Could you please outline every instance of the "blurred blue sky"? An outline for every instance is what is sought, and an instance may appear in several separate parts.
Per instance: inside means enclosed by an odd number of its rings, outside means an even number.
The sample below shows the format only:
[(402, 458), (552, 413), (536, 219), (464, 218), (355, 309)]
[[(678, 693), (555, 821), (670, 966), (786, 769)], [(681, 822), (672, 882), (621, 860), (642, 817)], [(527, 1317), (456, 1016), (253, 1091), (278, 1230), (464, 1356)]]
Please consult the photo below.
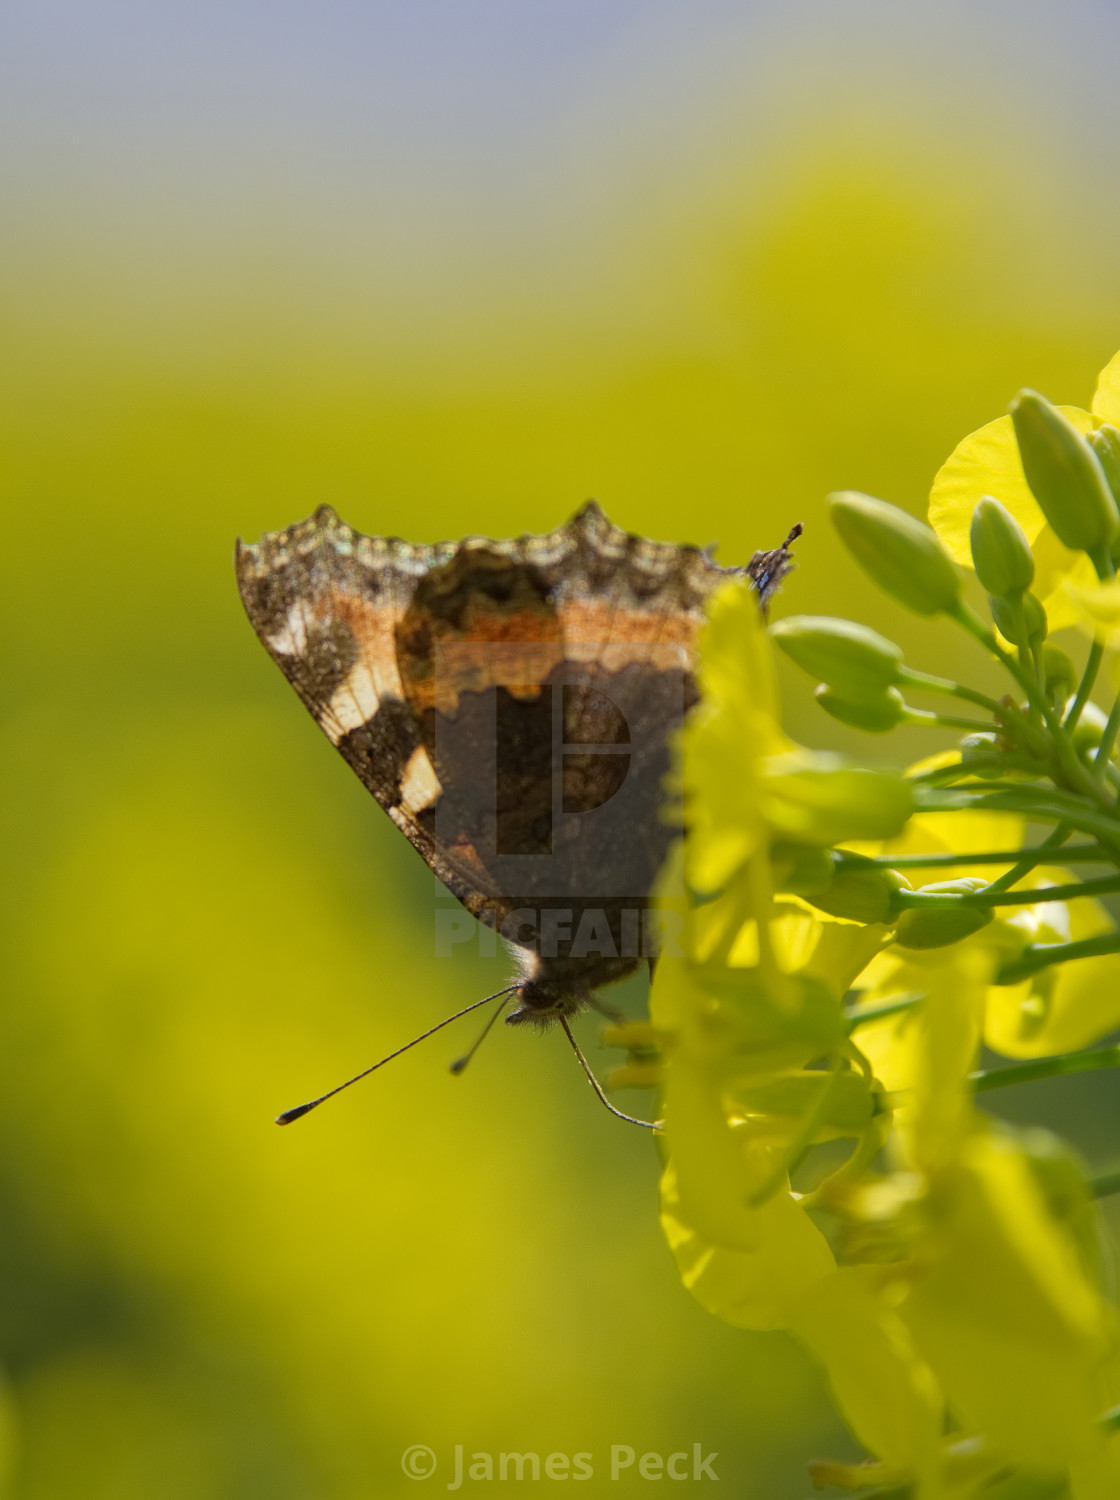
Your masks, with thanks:
[(523, 268), (526, 254), (555, 259), (558, 273), (636, 206), (677, 216), (733, 155), (741, 176), (745, 148), (759, 179), (806, 133), (827, 136), (833, 121), (857, 116), (872, 130), (888, 116), (920, 136), (973, 134), (978, 155), (1098, 178), (1101, 221), (1115, 228), (1120, 149), (1120, 99), (1114, 85), (1120, 6), (1080, 0), (1061, 8), (1012, 0), (922, 6), (871, 0), (744, 4), (721, 0), (397, 0), (393, 3), (145, 3), (141, 0), (16, 0), (0, 14), (0, 168), (20, 207), (8, 233), (31, 239), (76, 218), (125, 259), (189, 244), (192, 254), (228, 255), (233, 244), (270, 223), (292, 254), (319, 256), (327, 269), (342, 237), (405, 265), (431, 296), (449, 279), (448, 253), (483, 268)]

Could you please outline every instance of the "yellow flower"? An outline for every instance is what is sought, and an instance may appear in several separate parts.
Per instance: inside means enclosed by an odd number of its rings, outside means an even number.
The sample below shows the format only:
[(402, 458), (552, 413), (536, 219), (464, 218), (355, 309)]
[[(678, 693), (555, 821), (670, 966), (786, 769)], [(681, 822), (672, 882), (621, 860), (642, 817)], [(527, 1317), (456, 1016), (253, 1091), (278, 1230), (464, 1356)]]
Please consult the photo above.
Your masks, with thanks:
[[(822, 1140), (866, 1137), (878, 1126), (870, 1076), (846, 1067), (842, 995), (886, 937), (887, 928), (835, 923), (793, 901), (770, 899), (767, 854), (758, 852), (721, 898), (694, 909), (686, 926), (686, 957), (661, 956), (650, 1001), (651, 1022), (662, 1049), (663, 1112), (670, 1159), (662, 1184), (662, 1225), (685, 1284), (707, 1309), (741, 1327), (785, 1327), (806, 1290), (835, 1268), (826, 1239), (789, 1188), (789, 1152)], [(830, 1056), (835, 1060), (831, 1071), (805, 1065)]]
[(856, 1027), (853, 1039), (895, 1104), (892, 1156), (897, 1166), (927, 1171), (952, 1158), (972, 1122), (971, 1088), (967, 1082), (978, 1052), (988, 982), (995, 964), (993, 956), (968, 940), (945, 948), (914, 952), (892, 949), (875, 959), (861, 978), (870, 986), (862, 991), (860, 1009), (873, 1009), (895, 997), (914, 994), (926, 997), (909, 1010)]
[[(752, 1130), (735, 1099), (744, 1082), (794, 1070), (842, 1042), (843, 1027), (838, 998), (811, 981), (800, 982), (790, 1011), (769, 994), (757, 971), (696, 967), (684, 958), (661, 957), (651, 1000), (651, 1017), (658, 1035), (665, 1038), (664, 1121), (671, 1157), (662, 1182), (662, 1224), (684, 1282), (705, 1307), (741, 1327), (766, 1328), (782, 1327), (806, 1289), (833, 1269), (835, 1262), (824, 1236), (791, 1195), (783, 1163), (789, 1136), (796, 1131), (796, 1120), (766, 1138)], [(819, 1072), (811, 1082), (827, 1088), (830, 1076)]]
[(1111, 650), (1120, 649), (1120, 584), (1114, 580), (1103, 582), (1093, 579), (1089, 581), (1075, 581), (1071, 578), (1065, 581), (1064, 588), (1069, 606), (1076, 624)]
[(664, 1174), (661, 1191), (661, 1223), (683, 1283), (707, 1311), (738, 1327), (759, 1330), (784, 1328), (808, 1289), (833, 1271), (836, 1263), (824, 1237), (788, 1192), (777, 1194), (748, 1216), (738, 1246), (730, 1247), (710, 1241), (690, 1225), (681, 1206), (676, 1167), (670, 1163)]
[(1120, 352), (1118, 352), (1100, 374), (1091, 409), (1094, 415), (1120, 429)]
[(887, 1467), (875, 1476), (879, 1484), (894, 1484), (917, 1477), (927, 1481), (920, 1494), (936, 1496), (945, 1402), (934, 1374), (915, 1348), (911, 1334), (882, 1291), (882, 1277), (877, 1267), (845, 1267), (818, 1281), (800, 1302), (791, 1330), (824, 1367), (840, 1412), (860, 1442)]
[(799, 843), (827, 846), (847, 837), (891, 837), (903, 827), (911, 809), (910, 788), (896, 773), (845, 766), (838, 757), (811, 752), (795, 745), (780, 729), (771, 649), (753, 592), (732, 584), (715, 595), (702, 639), (698, 677), (702, 700), (682, 733), (681, 776), (689, 833), (684, 857), (689, 888), (706, 895), (722, 891), (759, 849), (767, 847), (771, 834)]
[(708, 622), (702, 637), (698, 679), (702, 700), (683, 733), (682, 775), (690, 832), (685, 853), (689, 883), (694, 889), (709, 892), (721, 889), (766, 838), (761, 809), (766, 759), (794, 748), (777, 723), (778, 701), (770, 649), (754, 595), (743, 585), (731, 585), (721, 590), (710, 604)]
[[(1047, 1198), (1044, 1175), (1034, 1166), (1026, 1140), (989, 1125), (973, 1106), (968, 1079), (976, 1054), (986, 997), (999, 993), (986, 983), (994, 956), (979, 937), (942, 952), (907, 958), (885, 953), (870, 966), (881, 996), (904, 986), (924, 993), (926, 999), (908, 1011), (856, 1029), (855, 1039), (890, 1092), (895, 1111), (889, 1152), (899, 1171), (852, 1187), (836, 1206), (875, 1232), (852, 1236), (854, 1253), (888, 1247), (887, 1264), (880, 1266), (879, 1294), (907, 1331), (911, 1357), (928, 1366), (958, 1418), (983, 1433), (1008, 1464), (1061, 1473), (1074, 1465), (1086, 1476), (1077, 1492), (1087, 1499), (1117, 1493), (1101, 1486), (1118, 1471), (1095, 1421), (1108, 1402), (1104, 1370), (1114, 1347), (1114, 1312), (1101, 1297), (1075, 1223)], [(833, 1377), (863, 1380), (862, 1395), (870, 1401), (874, 1380), (845, 1370), (843, 1356), (819, 1352)], [(808, 1305), (823, 1296), (823, 1285), (813, 1289), (795, 1324), (803, 1338)], [(897, 1466), (900, 1457), (878, 1435), (871, 1449)], [(837, 1399), (855, 1427), (856, 1414), (837, 1388)], [(959, 1493), (933, 1486), (930, 1495)], [(917, 1449), (913, 1477), (922, 1477)]]
[(927, 1230), (920, 1248), (927, 1264), (899, 1306), (899, 1314), (960, 1416), (984, 1432), (1013, 1462), (1038, 1469), (1059, 1469), (1098, 1453), (1103, 1444), (1095, 1421), (1103, 1405), (1102, 1372), (1110, 1350), (1110, 1310), (1085, 1275), (1072, 1236), (1052, 1215), (1025, 1153), (1011, 1135), (980, 1128), (963, 1139), (955, 1160), (933, 1177), (928, 1201)]
[[(956, 563), (972, 567), (969, 535), (973, 508), (984, 494), (999, 500), (1019, 522), (1032, 546), (1036, 565), (1034, 589), (1046, 608), (1051, 630), (1076, 622), (1078, 612), (1064, 585), (1067, 581), (1076, 588), (1092, 588), (1097, 581), (1090, 559), (1063, 546), (1047, 523), (1026, 482), (1010, 416), (1003, 416), (967, 436), (959, 443), (935, 477), (929, 500), (928, 521)], [(1083, 433), (1107, 423), (1120, 424), (1120, 353), (1101, 373), (1090, 411), (1069, 405), (1057, 408)]]
[[(1020, 1058), (1054, 1055), (1087, 1047), (1120, 1026), (1120, 954), (1065, 961), (1012, 986), (986, 985), (983, 1030), (985, 1044), (1001, 1055)], [(1043, 902), (1000, 910), (994, 923), (965, 941), (970, 948), (989, 952), (989, 971), (1027, 944), (1077, 941), (1113, 931), (1116, 926), (1103, 907), (1090, 897), (1067, 902)], [(899, 838), (883, 843), (851, 845), (858, 852), (884, 856), (1015, 849), (1023, 842), (1024, 822), (1018, 816), (1000, 813), (950, 812), (915, 815)], [(963, 948), (960, 944), (939, 961), (935, 952), (926, 957), (890, 948), (859, 977), (864, 1008), (881, 1004), (892, 996), (919, 990), (938, 964), (957, 967)], [(910, 1022), (898, 1018), (860, 1031), (857, 1039), (888, 1089), (905, 1063), (887, 1061), (891, 1050), (907, 1035)], [(1038, 867), (1017, 884), (1019, 890), (1075, 883), (1074, 874), (1060, 867)], [(952, 868), (952, 874), (994, 879), (1010, 866), (961, 864)], [(911, 774), (947, 761), (947, 756), (909, 768)], [(910, 871), (916, 882), (923, 871)]]
[[(896, 838), (878, 843), (849, 841), (845, 846), (854, 852), (883, 857), (921, 855), (965, 855), (996, 850), (1015, 851), (1021, 847), (1025, 826), (1024, 820), (1015, 814), (974, 811), (923, 813), (914, 815)], [(937, 873), (933, 867), (912, 869), (909, 873), (913, 884), (918, 885), (931, 880), (979, 875), (991, 881), (1011, 866), (963, 863)], [(907, 776), (912, 776), (960, 762), (959, 752), (952, 749), (908, 767)]]
[[(1008, 1057), (1026, 1058), (1060, 1054), (1089, 1046), (1120, 1026), (1120, 955), (1105, 955), (1068, 961), (1043, 970), (1017, 985), (989, 987), (984, 1028), (985, 1043), (993, 1050)], [(1020, 908), (997, 923), (1029, 943), (1055, 943), (1077, 941), (1113, 931), (1116, 926), (1099, 903), (1086, 897), (1069, 902), (1043, 902)], [(1030, 882), (1038, 887), (1069, 883), (1074, 879), (1067, 870), (1039, 868)], [(986, 930), (976, 941), (982, 942), (990, 936)]]

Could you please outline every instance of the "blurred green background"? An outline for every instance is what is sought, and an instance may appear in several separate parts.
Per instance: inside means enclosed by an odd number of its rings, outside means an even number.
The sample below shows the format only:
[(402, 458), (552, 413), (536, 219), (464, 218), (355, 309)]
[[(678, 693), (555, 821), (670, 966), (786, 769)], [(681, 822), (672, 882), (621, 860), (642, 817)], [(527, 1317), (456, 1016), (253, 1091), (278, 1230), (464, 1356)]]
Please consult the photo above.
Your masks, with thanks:
[[(858, 612), (904, 644), (918, 666), (982, 676), (967, 645), (875, 597), (836, 547), (821, 502), (829, 488), (861, 487), (921, 511), (932, 474), (960, 436), (1001, 412), (1022, 383), (1082, 405), (1119, 340), (1120, 102), (1113, 81), (1120, 15), (1109, 3), (1025, 4), (718, 3), (714, 0), (321, 0), (317, 3), (13, 0), (1, 16), (6, 899), (0, 1195), (10, 1494), (28, 1500), (350, 1500), (417, 1493), (399, 1458), (415, 1442), (436, 1450), (443, 1489), (452, 1449), (595, 1452), (598, 1493), (611, 1443), (667, 1453), (702, 1442), (732, 1494), (799, 1500), (808, 1456), (853, 1453), (807, 1360), (779, 1335), (744, 1336), (708, 1318), (679, 1286), (655, 1220), (656, 1162), (649, 1140), (606, 1116), (557, 1040), (502, 1032), (458, 1081), (445, 1068), (474, 1030), (430, 1042), (296, 1129), (277, 1131), (271, 1118), (502, 982), (501, 961), (433, 956), (433, 880), (301, 709), (243, 619), (232, 576), (232, 539), (284, 526), (328, 499), (358, 528), (421, 540), (552, 528), (592, 494), (620, 524), (657, 537), (719, 543), (723, 561), (742, 561), (804, 520), (798, 567), (776, 612)], [(1026, 1116), (1056, 1109), (1082, 1146), (1104, 1152), (1115, 1095), (1082, 1078), (1020, 1094)], [(811, 744), (868, 748), (814, 709), (808, 680), (783, 676), (791, 733)], [(913, 734), (870, 743), (874, 755), (905, 761), (935, 745)]]

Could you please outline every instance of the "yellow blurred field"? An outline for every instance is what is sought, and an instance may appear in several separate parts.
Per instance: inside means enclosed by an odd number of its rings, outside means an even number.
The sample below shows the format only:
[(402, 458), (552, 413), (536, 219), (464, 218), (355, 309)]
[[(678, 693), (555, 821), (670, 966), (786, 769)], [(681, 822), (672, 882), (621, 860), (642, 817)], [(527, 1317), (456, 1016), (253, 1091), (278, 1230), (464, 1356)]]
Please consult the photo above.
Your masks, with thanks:
[[(600, 1111), (558, 1039), (498, 1034), (462, 1080), (445, 1071), (462, 1038), (438, 1038), (292, 1131), (271, 1119), (503, 981), (502, 961), (433, 956), (434, 881), (314, 727), (251, 634), (232, 582), (232, 542), (293, 522), (327, 499), (357, 528), (419, 540), (549, 529), (593, 494), (616, 522), (659, 538), (719, 543), (721, 561), (742, 561), (804, 520), (798, 567), (776, 612), (860, 613), (933, 670), (967, 669), (968, 646), (870, 594), (827, 530), (824, 493), (857, 486), (921, 511), (932, 474), (960, 436), (1002, 411), (1020, 384), (1081, 404), (1120, 338), (1116, 264), (1119, 106), (1100, 65), (1117, 40), (1117, 16), (1083, 3), (1057, 21), (1035, 7), (957, 8), (909, 21), (888, 7), (603, 6), (408, 6), (394, 0), (370, 8), (142, 7), (17, 4), (5, 27), (11, 122), (4, 146), (3, 469), (8, 925), (0, 1174), (11, 1494), (19, 1500), (351, 1500), (416, 1493), (399, 1460), (411, 1443), (432, 1447), (444, 1489), (454, 1450), (716, 1450), (731, 1494), (800, 1500), (807, 1457), (850, 1450), (809, 1362), (780, 1336), (745, 1336), (706, 1318), (681, 1289), (655, 1219), (657, 1160), (648, 1140)], [(808, 743), (868, 749), (813, 708), (809, 683), (783, 676), (789, 732)], [(1063, 1100), (1075, 1140), (1090, 1142), (1109, 1097), (1089, 1086)], [(897, 762), (937, 746), (910, 730), (869, 750)], [(589, 1494), (646, 1487), (599, 1464)]]

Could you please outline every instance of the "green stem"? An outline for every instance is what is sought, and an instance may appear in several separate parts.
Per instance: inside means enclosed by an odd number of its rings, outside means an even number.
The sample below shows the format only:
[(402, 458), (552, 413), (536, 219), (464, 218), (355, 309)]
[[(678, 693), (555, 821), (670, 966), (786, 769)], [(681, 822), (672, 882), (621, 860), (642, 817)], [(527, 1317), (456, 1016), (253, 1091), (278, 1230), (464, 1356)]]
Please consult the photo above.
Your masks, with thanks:
[[(1052, 787), (1013, 783), (994, 788), (987, 782), (968, 783), (962, 787), (940, 787), (913, 780), (915, 808), (920, 812), (976, 811), (980, 810), (1017, 813), (1030, 817), (1034, 821), (1059, 823), (1068, 817), (1072, 821), (1068, 808), (1059, 802), (1059, 794)], [(1105, 823), (1110, 831), (1120, 832), (1120, 827), (1094, 810), (1089, 810), (1095, 818)], [(1081, 805), (1072, 799), (1076, 808)]]
[(994, 906), (1031, 905), (1052, 901), (1066, 901), (1120, 892), (1120, 875), (1091, 881), (1041, 887), (1036, 889), (1012, 891), (997, 889), (994, 883), (974, 892), (945, 892), (899, 891), (895, 893), (893, 904), (898, 910), (950, 908), (956, 906)]
[(1023, 691), (1029, 702), (1042, 709), (1044, 701), (1036, 683), (1024, 672), (1016, 658), (1001, 647), (993, 632), (967, 603), (961, 599), (949, 615), (1001, 662)]
[(970, 756), (967, 760), (963, 760), (911, 777), (911, 784), (933, 786), (951, 783), (961, 777), (975, 775), (988, 770), (1001, 774), (1011, 771), (1019, 772), (1040, 780), (1049, 776), (1048, 766), (1026, 754), (1013, 752), (996, 753)]
[(1036, 640), (1031, 646), (1031, 656), (1034, 675), (1036, 679), (1041, 685), (1045, 693), (1045, 684), (1041, 640)]
[(980, 707), (986, 708), (994, 715), (1000, 713), (1000, 705), (997, 700), (957, 682), (900, 665), (898, 672), (898, 681), (900, 685), (908, 685), (928, 692), (954, 696)]
[(911, 1009), (925, 998), (925, 992), (908, 992), (878, 1006), (863, 1010), (850, 1010), (846, 1012), (847, 1030), (849, 1034), (861, 1026), (899, 1014)]
[(990, 721), (984, 721), (919, 709), (907, 704), (903, 722), (923, 727), (943, 727), (963, 730), (967, 732), (991, 732), (993, 726)]
[[(1120, 1193), (1120, 1169), (1096, 1176), (1089, 1181), (1090, 1190), (1094, 1198), (1102, 1198)], [(1120, 1406), (1111, 1414), (1115, 1417), (1117, 1427), (1120, 1427)]]
[(1095, 753), (1093, 761), (1094, 768), (1103, 774), (1107, 769), (1120, 727), (1120, 694), (1118, 694), (1114, 702), (1100, 742)]
[(916, 805), (919, 811), (994, 811), (1019, 813), (1037, 822), (1058, 823), (1066, 822), (1081, 832), (1094, 835), (1120, 855), (1120, 824), (1114, 815), (1110, 816), (1057, 789), (1041, 790), (1025, 786), (1004, 788), (993, 792), (962, 792), (958, 790), (925, 789), (916, 784)]
[[(1040, 712), (1049, 732), (1062, 770), (1070, 786), (1084, 795), (1107, 806), (1111, 805), (1107, 794), (1078, 758), (1065, 727), (1054, 711), (1044, 692), (1013, 656), (1000, 646), (993, 633), (962, 599), (951, 613), (952, 617), (1000, 661), (1022, 689), (1029, 703)], [(1085, 677), (1089, 679), (1085, 697), (1093, 684), (1087, 667)], [(1077, 722), (1071, 715), (1070, 728)]]
[(1120, 1045), (1106, 1048), (1085, 1050), (1052, 1057), (1033, 1059), (1013, 1064), (1003, 1068), (972, 1073), (968, 1077), (976, 1092), (986, 1092), (996, 1088), (1053, 1077), (1120, 1066)]
[[(1039, 660), (1037, 654), (1032, 654), (1027, 629), (1023, 600), (1021, 595), (1012, 602), (1012, 611), (1016, 632), (1016, 642), (1020, 665), (1026, 675), (1037, 684), (1044, 699), (1045, 689), (1038, 667)], [(1037, 724), (1040, 717), (1039, 707), (1032, 701), (1030, 718)]]
[[(1015, 866), (989, 885), (988, 893), (1001, 891), (1014, 885), (1033, 868), (1032, 862), (1020, 860), (1016, 862)], [(1067, 824), (1061, 823), (1056, 826), (1043, 842), (1043, 848), (1049, 851), (1054, 851), (1069, 838), (1071, 830)]]
[[(1053, 850), (1048, 841), (1042, 844), (1018, 850), (929, 854), (846, 858), (844, 850), (838, 850), (837, 871), (856, 867), (864, 869), (869, 865), (900, 870), (912, 868), (945, 868), (968, 865), (1029, 863), (1031, 866), (1049, 862)], [(1081, 844), (1064, 848), (1062, 858), (1062, 864), (1112, 862), (1115, 857), (1097, 844)]]
[(998, 985), (1015, 984), (1044, 968), (1054, 964), (1082, 958), (1109, 955), (1120, 951), (1120, 933), (1113, 932), (1069, 943), (1037, 944), (1028, 946), (1018, 958), (1007, 963), (998, 970), (992, 982)]
[(990, 905), (1036, 904), (1040, 902), (1073, 900), (1081, 898), (1120, 892), (1120, 875), (1095, 880), (1043, 887), (1026, 891), (1010, 891), (1005, 888), (997, 888), (996, 882), (984, 890), (964, 898), (969, 904)]
[(1098, 641), (1094, 640), (1090, 648), (1084, 672), (1075, 697), (1063, 722), (1063, 728), (1070, 732), (1076, 726), (1082, 711), (1090, 696), (1103, 656), (1103, 645)]

